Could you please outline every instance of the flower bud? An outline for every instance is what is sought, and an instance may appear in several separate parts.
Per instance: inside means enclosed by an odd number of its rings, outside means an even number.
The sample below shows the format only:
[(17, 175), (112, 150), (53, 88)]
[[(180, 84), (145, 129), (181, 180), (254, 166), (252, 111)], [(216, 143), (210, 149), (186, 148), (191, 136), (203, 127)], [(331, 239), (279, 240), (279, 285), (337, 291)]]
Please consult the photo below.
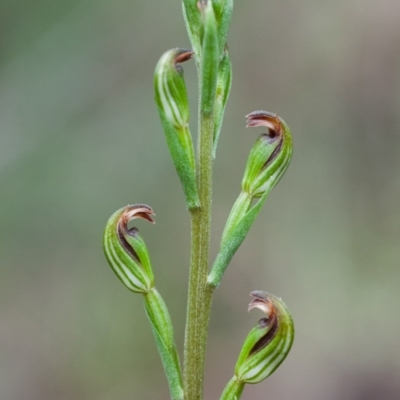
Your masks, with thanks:
[(188, 208), (191, 209), (199, 207), (199, 203), (196, 179), (194, 150), (191, 136), (189, 128), (189, 108), (185, 83), (183, 76), (183, 70), (179, 63), (189, 60), (193, 54), (191, 50), (173, 49), (168, 51), (162, 56), (157, 65), (155, 72), (154, 84), (155, 90), (155, 97), (169, 150), (184, 191)]
[(217, 81), (220, 56), (220, 51), (218, 37), (218, 28), (212, 1), (199, 1), (199, 8), (203, 17), (203, 31), (201, 45), (202, 43), (201, 72), (202, 76), (201, 77), (202, 82), (200, 99), (201, 111), (204, 114), (212, 114), (214, 110), (215, 99), (216, 95)]
[(258, 308), (266, 314), (266, 317), (259, 320), (257, 324), (251, 331), (245, 340), (235, 368), (235, 375), (237, 380), (246, 383), (259, 383), (274, 372), (287, 356), (291, 348), (294, 337), (294, 326), (291, 314), (282, 300), (267, 292), (261, 291), (255, 291), (250, 294), (254, 298), (248, 308), (249, 311), (254, 308)]
[(155, 96), (158, 107), (164, 114), (168, 122), (176, 128), (181, 129), (187, 127), (189, 120), (189, 108), (186, 87), (184, 80), (182, 67), (178, 64), (189, 60), (194, 53), (190, 50), (174, 48), (164, 53), (157, 64), (155, 72)]
[(204, 32), (205, 19), (204, 18), (204, 9), (208, 6), (212, 6), (215, 17), (217, 27), (219, 47), (219, 54), (222, 55), (227, 40), (227, 36), (232, 17), (233, 5), (233, 0), (183, 0), (183, 11), (185, 22), (190, 40), (193, 48), (197, 56), (202, 55), (202, 48), (201, 48)]
[(213, 155), (215, 159), (216, 154), (216, 150), (222, 125), (226, 104), (228, 99), (231, 87), (232, 75), (232, 67), (229, 55), (229, 52), (227, 46), (224, 51), (223, 56), (219, 64), (216, 90), (216, 94), (214, 112), (214, 117), (215, 121), (214, 124), (213, 147)]
[(128, 223), (132, 220), (138, 218), (144, 219), (154, 224), (152, 209), (148, 206), (139, 204), (125, 207), (115, 212), (108, 221), (105, 230), (103, 240), (103, 247), (106, 258), (114, 272), (121, 281), (129, 290), (139, 293), (148, 293), (154, 285), (154, 277), (147, 248), (137, 228), (128, 228)]
[(220, 48), (220, 52), (222, 53), (226, 44), (229, 27), (231, 22), (233, 7), (233, 0), (213, 0), (213, 4), (216, 18), (218, 27), (218, 33)]
[(266, 191), (270, 191), (277, 183), (289, 165), (292, 153), (292, 141), (290, 131), (285, 122), (275, 114), (263, 111), (257, 111), (247, 115), (247, 127), (252, 127), (265, 126), (269, 128), (269, 132), (261, 135), (257, 140), (250, 153), (242, 182), (242, 190), (248, 193), (253, 197), (261, 197)]
[(202, 20), (201, 15), (198, 4), (198, 0), (183, 0), (182, 4), (183, 6), (183, 14), (189, 38), (193, 49), (198, 57), (201, 53), (201, 42)]

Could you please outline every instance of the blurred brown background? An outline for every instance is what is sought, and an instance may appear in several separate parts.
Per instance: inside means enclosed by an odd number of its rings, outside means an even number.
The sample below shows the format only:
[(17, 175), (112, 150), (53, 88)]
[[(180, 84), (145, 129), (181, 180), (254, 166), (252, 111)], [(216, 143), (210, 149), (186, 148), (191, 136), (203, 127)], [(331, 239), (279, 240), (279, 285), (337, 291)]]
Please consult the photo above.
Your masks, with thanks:
[[(168, 399), (167, 386), (139, 295), (133, 295), (120, 284), (107, 265), (101, 249), (102, 229), (112, 212), (129, 203), (144, 202), (154, 207), (157, 225), (139, 224), (151, 252), (157, 285), (166, 300), (175, 324), (177, 342), (182, 350), (188, 271), (189, 220), (177, 177), (172, 166), (153, 101), (153, 70), (161, 54), (170, 47), (189, 47), (179, 0), (159, 1), (115, 0), (0, 0), (0, 170), (1, 196), (0, 229), (1, 272), (0, 283), (0, 398), (6, 400), (93, 400)], [(295, 150), (292, 164), (234, 259), (214, 300), (206, 375), (206, 399), (217, 399), (230, 376), (244, 337), (262, 315), (258, 312), (246, 313), (250, 290), (263, 289), (283, 297), (293, 314), (297, 333), (291, 354), (275, 374), (262, 384), (246, 387), (243, 400), (389, 400), (400, 399), (400, 245), (400, 2), (396, 0), (319, 1), (315, 0), (255, 0), (236, 3), (229, 39), (234, 79), (215, 166), (213, 232), (213, 257), (229, 210), (238, 193), (247, 153), (262, 130), (245, 130), (244, 115), (259, 108), (279, 113), (292, 128)], [(196, 83), (194, 64), (187, 64), (185, 72), (193, 108), (193, 131), (195, 131)]]

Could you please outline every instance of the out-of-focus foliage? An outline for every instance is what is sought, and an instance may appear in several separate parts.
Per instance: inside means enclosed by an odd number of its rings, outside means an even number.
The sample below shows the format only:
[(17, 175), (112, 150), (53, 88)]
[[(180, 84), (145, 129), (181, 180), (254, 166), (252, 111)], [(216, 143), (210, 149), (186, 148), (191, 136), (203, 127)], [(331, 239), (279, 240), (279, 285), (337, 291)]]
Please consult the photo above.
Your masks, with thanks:
[[(178, 343), (182, 343), (189, 250), (189, 221), (179, 183), (171, 163), (153, 100), (152, 80), (155, 64), (165, 49), (189, 46), (182, 17), (180, 1), (94, 0), (0, 0), (0, 174), (1, 192), (0, 233), (1, 274), (0, 279), (0, 398), (9, 400), (166, 399), (167, 386), (140, 300), (117, 282), (102, 255), (101, 238), (106, 219), (117, 209), (129, 203), (149, 203), (156, 213), (156, 227), (139, 226), (150, 250), (158, 286), (172, 313)], [(214, 186), (213, 251), (215, 255), (226, 217), (237, 194), (249, 150), (260, 132), (245, 130), (245, 114), (261, 108), (281, 115), (292, 128), (295, 154), (287, 174), (273, 192), (250, 234), (233, 260), (215, 298), (209, 347), (215, 355), (207, 358), (206, 399), (217, 398), (230, 377), (243, 339), (258, 317), (245, 314), (250, 290), (268, 290), (282, 297), (293, 313), (297, 335), (291, 354), (276, 374), (260, 385), (247, 388), (243, 399), (371, 400), (399, 398), (400, 349), (398, 345), (400, 297), (400, 3), (396, 0), (334, 1), (256, 0), (236, 3), (228, 41), (233, 67), (233, 83), (217, 155)], [(194, 116), (196, 93), (194, 65), (184, 69)]]

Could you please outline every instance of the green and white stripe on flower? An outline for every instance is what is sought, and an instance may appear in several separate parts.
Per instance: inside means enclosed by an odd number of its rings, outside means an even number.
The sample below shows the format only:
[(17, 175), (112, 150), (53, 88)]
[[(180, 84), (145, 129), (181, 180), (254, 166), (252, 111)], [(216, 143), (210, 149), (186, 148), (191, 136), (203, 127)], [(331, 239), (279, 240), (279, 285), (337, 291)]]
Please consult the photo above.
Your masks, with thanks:
[(257, 324), (250, 332), (246, 338), (236, 364), (235, 369), (235, 374), (225, 387), (220, 400), (231, 400), (236, 398), (240, 398), (246, 384), (255, 384), (260, 382), (272, 374), (279, 366), (287, 356), (291, 348), (294, 337), (294, 327), (292, 318), (290, 313), (286, 306), (281, 299), (265, 291), (255, 291), (250, 294), (253, 298), (248, 309), (258, 308), (265, 313), (266, 317), (259, 320)]
[(145, 205), (134, 205), (125, 207), (115, 212), (108, 221), (104, 232), (103, 243), (103, 247), (106, 258), (114, 272), (121, 281), (129, 290), (139, 293), (147, 293), (154, 285), (154, 278), (146, 245), (136, 228), (128, 229), (128, 224), (132, 219), (139, 218), (145, 219), (150, 222), (154, 222), (152, 218), (153, 212), (151, 208)]
[(229, 214), (222, 236), (219, 251), (207, 280), (209, 286), (218, 287), (225, 271), (235, 253), (245, 238), (267, 199), (271, 191), (279, 181), (285, 172), (290, 162), (292, 154), (292, 139), (290, 129), (282, 119), (275, 114), (265, 111), (256, 111), (247, 115), (247, 127), (254, 127), (265, 126), (270, 130), (258, 138), (251, 151), (248, 158), (242, 183), (242, 189)]
[(242, 190), (248, 193), (253, 197), (261, 197), (266, 191), (270, 191), (277, 184), (289, 165), (292, 154), (292, 140), (290, 130), (286, 123), (279, 117), (275, 114), (264, 111), (256, 111), (247, 115), (247, 127), (256, 127), (265, 126), (269, 129), (268, 133), (263, 134), (258, 138), (249, 155), (242, 183)]
[(200, 205), (196, 180), (196, 171), (194, 150), (193, 143), (189, 127), (189, 107), (186, 88), (183, 74), (183, 70), (180, 64), (190, 59), (194, 55), (193, 51), (189, 50), (175, 48), (164, 53), (161, 57), (156, 67), (154, 79), (155, 98), (168, 147), (175, 167), (182, 185), (188, 208), (193, 209), (198, 208)]
[(178, 64), (188, 60), (193, 56), (193, 51), (189, 50), (174, 48), (164, 53), (161, 57), (156, 67), (154, 80), (156, 102), (159, 108), (164, 114), (167, 120), (176, 128), (183, 128), (187, 126), (189, 121), (189, 108), (186, 88), (183, 76), (183, 68)]
[(261, 319), (249, 334), (245, 341), (235, 369), (235, 374), (237, 379), (242, 382), (251, 384), (260, 382), (266, 378), (274, 372), (287, 356), (291, 348), (294, 337), (294, 326), (291, 314), (282, 300), (267, 292), (261, 291), (256, 291), (251, 293), (254, 298), (249, 307), (249, 311), (253, 308), (258, 308), (266, 313), (266, 318)]

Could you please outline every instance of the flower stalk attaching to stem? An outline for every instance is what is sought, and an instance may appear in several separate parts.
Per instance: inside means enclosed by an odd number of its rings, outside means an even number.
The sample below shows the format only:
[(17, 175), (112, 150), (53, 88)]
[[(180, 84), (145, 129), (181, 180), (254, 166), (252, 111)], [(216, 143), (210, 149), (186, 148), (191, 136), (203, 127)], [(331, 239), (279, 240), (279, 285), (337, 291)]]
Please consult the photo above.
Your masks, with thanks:
[(290, 162), (292, 154), (292, 139), (290, 130), (286, 123), (277, 115), (264, 111), (257, 111), (247, 115), (247, 127), (254, 127), (264, 126), (269, 129), (268, 133), (262, 134), (257, 140), (250, 153), (242, 182), (242, 190), (232, 209), (225, 226), (220, 245), (220, 249), (208, 278), (208, 284), (214, 288), (219, 286), (223, 275), (232, 258), (249, 231), (272, 189), (279, 181), (285, 172)]
[(147, 247), (137, 228), (128, 228), (128, 224), (131, 220), (139, 218), (154, 223), (153, 210), (147, 205), (140, 204), (125, 207), (115, 212), (110, 218), (106, 226), (103, 238), (103, 247), (106, 258), (116, 275), (127, 288), (133, 292), (143, 294), (146, 313), (148, 317), (162, 361), (169, 385), (172, 400), (183, 400), (184, 398), (179, 359), (174, 339), (172, 322), (167, 308), (161, 296), (154, 286), (154, 277)]

